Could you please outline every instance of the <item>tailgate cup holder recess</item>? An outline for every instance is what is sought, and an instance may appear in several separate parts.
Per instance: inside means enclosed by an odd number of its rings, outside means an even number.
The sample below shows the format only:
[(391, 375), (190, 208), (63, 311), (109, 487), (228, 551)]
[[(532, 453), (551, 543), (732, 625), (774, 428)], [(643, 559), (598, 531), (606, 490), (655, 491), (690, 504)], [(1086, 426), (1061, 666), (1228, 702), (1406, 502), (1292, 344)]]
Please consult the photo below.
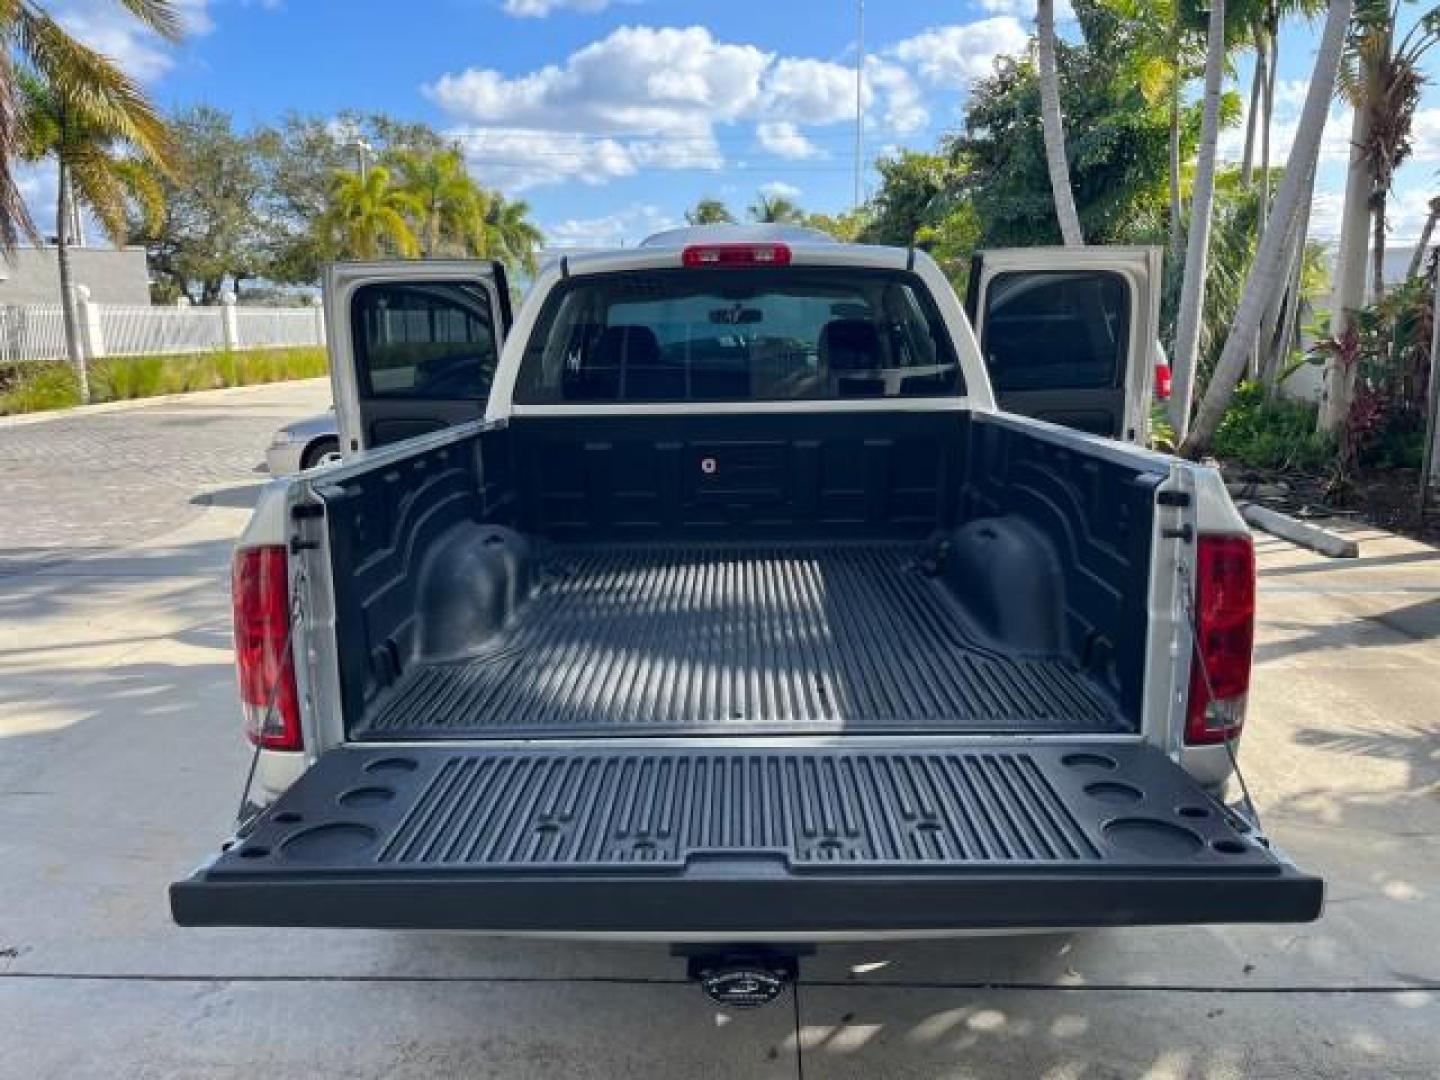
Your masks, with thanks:
[(287, 857), (320, 863), (345, 860), (362, 852), (374, 845), (378, 837), (377, 830), (367, 825), (351, 822), (332, 822), (302, 830), (287, 838), (281, 845), (281, 852)]
[(1113, 771), (1118, 767), (1117, 762), (1109, 756), (1097, 753), (1085, 752), (1066, 754), (1062, 759), (1062, 764), (1070, 768), (1080, 770), (1098, 770)]
[(1197, 854), (1205, 848), (1205, 842), (1198, 834), (1187, 828), (1154, 818), (1135, 817), (1114, 819), (1105, 825), (1103, 831), (1107, 840), (1115, 847), (1139, 855), (1155, 858), (1164, 858)]
[(1117, 781), (1102, 781), (1087, 784), (1083, 790), (1090, 797), (1109, 804), (1118, 805), (1132, 804), (1143, 800), (1144, 794), (1140, 789), (1132, 785)]
[(365, 771), (373, 773), (408, 773), (417, 770), (418, 764), (413, 758), (396, 756), (378, 758), (367, 763), (364, 767)]
[(389, 787), (376, 785), (353, 788), (337, 796), (338, 805), (351, 808), (361, 808), (382, 805), (391, 801), (395, 796), (395, 790)]

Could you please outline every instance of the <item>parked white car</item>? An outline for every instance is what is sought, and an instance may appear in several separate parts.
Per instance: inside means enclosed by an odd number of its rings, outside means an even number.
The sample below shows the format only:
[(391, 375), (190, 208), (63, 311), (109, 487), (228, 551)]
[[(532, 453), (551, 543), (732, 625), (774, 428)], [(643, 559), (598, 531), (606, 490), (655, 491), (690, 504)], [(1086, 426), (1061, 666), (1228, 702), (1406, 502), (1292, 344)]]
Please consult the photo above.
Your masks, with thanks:
[(338, 427), (334, 411), (332, 410), (296, 421), (279, 429), (266, 450), (265, 459), (269, 472), (274, 476), (286, 476), (309, 468), (336, 463), (341, 460)]

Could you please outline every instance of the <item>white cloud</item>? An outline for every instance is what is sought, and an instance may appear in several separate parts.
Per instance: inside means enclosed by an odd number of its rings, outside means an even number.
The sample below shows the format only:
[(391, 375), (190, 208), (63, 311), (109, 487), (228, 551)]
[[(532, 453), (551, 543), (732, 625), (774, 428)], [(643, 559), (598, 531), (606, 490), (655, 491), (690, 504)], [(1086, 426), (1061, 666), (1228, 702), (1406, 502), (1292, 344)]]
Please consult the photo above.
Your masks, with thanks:
[(567, 247), (614, 247), (636, 243), (649, 234), (679, 226), (681, 221), (664, 212), (657, 206), (646, 204), (633, 204), (625, 209), (611, 214), (589, 218), (570, 218), (549, 226), (545, 230), (550, 246)]
[(771, 121), (759, 123), (756, 130), (757, 139), (763, 148), (780, 157), (795, 160), (802, 160), (822, 156), (823, 151), (801, 132), (795, 123), (787, 121)]
[(882, 125), (894, 133), (902, 135), (914, 133), (929, 123), (930, 116), (924, 105), (920, 89), (908, 71), (899, 66), (874, 57), (868, 57), (866, 67), (866, 84), (874, 90), (873, 96), (883, 102)]
[(587, 13), (593, 13), (603, 10), (610, 5), (611, 0), (504, 0), (503, 7), (504, 12), (512, 16), (542, 18), (558, 10), (570, 10)]
[(1325, 242), (1332, 241), (1338, 237), (1340, 221), (1343, 208), (1343, 192), (1334, 190), (1316, 190), (1313, 197), (1307, 234), (1311, 239)]
[(762, 185), (759, 189), (762, 194), (771, 198), (782, 198), (793, 201), (798, 199), (802, 193), (802, 189), (797, 186), (781, 181), (772, 181)]
[(633, 175), (639, 167), (631, 146), (611, 138), (598, 138), (576, 133), (564, 133), (534, 128), (472, 127), (451, 132), (459, 142), (473, 170), (484, 183), (515, 192), (543, 184), (574, 180), (591, 185), (602, 184), (618, 177)]
[(1436, 195), (1436, 191), (1425, 185), (1396, 189), (1389, 199), (1387, 209), (1390, 243), (1412, 246), (1416, 243), (1429, 214), (1429, 203)]
[[(1036, 0), (979, 0), (980, 8), (993, 14), (1018, 16), (1028, 20), (1034, 20), (1036, 12)], [(1055, 16), (1057, 23), (1074, 21), (1076, 16), (1073, 7), (1068, 0), (1060, 0), (1056, 5)]]
[[(1319, 159), (1321, 164), (1344, 162), (1349, 157), (1350, 133), (1353, 115), (1349, 108), (1335, 108), (1329, 113), (1322, 136)], [(1278, 117), (1272, 125), (1270, 140), (1270, 161), (1274, 167), (1283, 167), (1288, 159), (1298, 127), (1298, 116)], [(1239, 122), (1221, 131), (1217, 151), (1219, 158), (1224, 162), (1239, 163), (1243, 157), (1246, 119), (1243, 110)], [(1259, 157), (1257, 132), (1256, 162)]]
[[(86, 44), (112, 59), (131, 76), (145, 82), (153, 81), (173, 67), (175, 48), (151, 31), (113, 0), (70, 0), (54, 7), (53, 14), (58, 22)], [(210, 0), (176, 0), (176, 7), (188, 35), (203, 35), (214, 28), (208, 11)]]
[(1431, 162), (1440, 161), (1440, 107), (1417, 109), (1414, 119), (1411, 139), (1412, 147), (1412, 156), (1408, 160), (1418, 162)]
[(1029, 34), (1014, 16), (1003, 15), (964, 25), (952, 25), (932, 28), (901, 42), (888, 51), (895, 57), (917, 67), (922, 77), (932, 85), (955, 89), (967, 89), (972, 81), (989, 74), (998, 55), (1023, 53), (1028, 47)]
[(685, 29), (625, 27), (576, 51), (561, 65), (551, 65), (513, 79), (489, 69), (470, 69), (458, 75), (444, 75), (425, 92), (461, 122), (614, 133), (691, 135), (715, 122), (732, 121), (748, 113), (758, 100), (760, 79), (772, 56), (753, 46), (720, 43), (702, 26)]
[[(771, 67), (764, 78), (761, 107), (765, 113), (779, 117), (798, 119), (809, 124), (827, 124), (853, 119), (855, 106), (856, 81), (855, 68), (826, 61), (804, 58), (782, 58)], [(871, 97), (871, 87), (863, 88), (863, 100), (868, 104)]]
[[(665, 28), (624, 27), (577, 50), (562, 61), (514, 77), (481, 67), (444, 75), (425, 88), (425, 93), (455, 119), (454, 135), (467, 147), (479, 174), (504, 187), (520, 188), (575, 179), (595, 184), (647, 167), (673, 169), (717, 169), (725, 163), (716, 134), (717, 126), (754, 121), (758, 143), (770, 153), (795, 160), (822, 154), (807, 129), (853, 121), (856, 91), (854, 68), (822, 59), (776, 55), (751, 45), (720, 41), (705, 27)], [(929, 123), (921, 92), (910, 72), (891, 60), (872, 57), (867, 64), (861, 95), (871, 129), (906, 135)]]

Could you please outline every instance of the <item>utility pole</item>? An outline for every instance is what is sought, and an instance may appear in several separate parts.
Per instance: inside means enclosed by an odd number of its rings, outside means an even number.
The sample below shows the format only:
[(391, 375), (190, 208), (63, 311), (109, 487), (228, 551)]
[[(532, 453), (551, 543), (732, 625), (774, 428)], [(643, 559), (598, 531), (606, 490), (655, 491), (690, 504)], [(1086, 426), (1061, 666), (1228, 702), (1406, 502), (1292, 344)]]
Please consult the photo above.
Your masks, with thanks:
[(362, 184), (366, 181), (368, 174), (368, 159), (373, 150), (372, 146), (362, 138), (357, 137), (351, 145), (357, 151), (358, 169)]
[(856, 92), (854, 203), (857, 210), (863, 202), (863, 153), (864, 141), (863, 86), (865, 55), (864, 30), (864, 0), (858, 0), (857, 25)]

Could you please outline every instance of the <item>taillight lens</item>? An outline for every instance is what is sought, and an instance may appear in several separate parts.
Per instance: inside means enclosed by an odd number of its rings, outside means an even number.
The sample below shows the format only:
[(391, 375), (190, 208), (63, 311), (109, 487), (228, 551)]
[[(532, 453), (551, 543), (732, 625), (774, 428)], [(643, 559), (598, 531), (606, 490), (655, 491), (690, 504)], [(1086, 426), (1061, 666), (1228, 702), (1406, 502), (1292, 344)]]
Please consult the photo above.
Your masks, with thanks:
[(233, 602), (236, 661), (247, 737), (256, 745), (275, 750), (298, 750), (302, 748), (297, 689), (289, 636), (290, 610), (287, 553), (283, 546), (267, 546), (237, 551), (233, 565)]
[(1185, 741), (1191, 744), (1216, 744), (1237, 736), (1243, 724), (1251, 672), (1255, 607), (1255, 561), (1252, 540), (1244, 536), (1201, 536), (1198, 541), (1194, 607), (1196, 622), (1195, 656), (1192, 660)]
[(767, 243), (743, 244), (730, 243), (688, 246), (682, 250), (682, 265), (686, 267), (745, 267), (790, 265), (792, 252), (787, 245)]
[(1172, 374), (1169, 365), (1163, 362), (1158, 362), (1155, 366), (1154, 393), (1156, 397), (1162, 400), (1168, 400), (1172, 392)]

